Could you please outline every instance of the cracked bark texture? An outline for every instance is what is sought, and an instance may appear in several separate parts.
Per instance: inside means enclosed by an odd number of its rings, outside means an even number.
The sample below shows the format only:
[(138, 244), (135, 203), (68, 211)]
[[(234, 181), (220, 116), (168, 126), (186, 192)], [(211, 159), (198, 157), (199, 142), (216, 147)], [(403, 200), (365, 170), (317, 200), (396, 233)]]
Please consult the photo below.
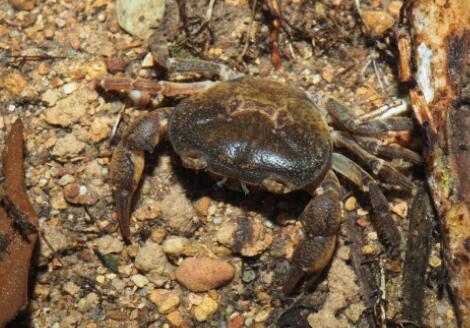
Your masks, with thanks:
[(412, 75), (402, 74), (401, 79), (405, 82), (411, 82), (414, 86), (410, 91), (412, 106), (418, 121), (423, 126), (427, 140), (427, 167), (428, 181), (438, 213), (444, 241), (444, 258), (450, 279), (450, 286), (456, 306), (456, 313), (461, 327), (470, 327), (470, 162), (470, 13), (468, 0), (416, 0), (407, 4), (404, 14), (404, 26), (408, 26), (407, 37), (403, 37), (402, 33), (405, 27), (400, 31), (398, 41), (400, 53), (400, 72), (412, 72)]

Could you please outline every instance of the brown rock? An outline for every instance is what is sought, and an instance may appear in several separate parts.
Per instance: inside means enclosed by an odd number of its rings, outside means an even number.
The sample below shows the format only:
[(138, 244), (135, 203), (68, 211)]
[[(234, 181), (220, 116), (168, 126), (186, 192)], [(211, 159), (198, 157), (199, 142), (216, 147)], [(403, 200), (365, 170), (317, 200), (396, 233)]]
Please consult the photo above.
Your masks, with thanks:
[(57, 139), (53, 149), (52, 150), (52, 155), (59, 157), (76, 156), (85, 148), (86, 144), (80, 141), (76, 138), (74, 134), (68, 134), (65, 136)]
[(87, 103), (86, 102), (86, 94), (83, 92), (74, 97), (69, 96), (56, 102), (55, 106), (50, 108), (45, 111), (45, 120), (48, 124), (55, 125), (63, 127), (70, 127), (74, 123), (78, 122), (81, 116), (85, 115)]
[(211, 203), (211, 199), (209, 197), (205, 196), (197, 200), (194, 204), (194, 208), (197, 214), (201, 215), (202, 216), (207, 216), (208, 214), (208, 210)]
[(198, 305), (194, 307), (193, 312), (194, 316), (197, 321), (202, 322), (206, 321), (217, 311), (218, 307), (218, 303), (210, 297), (206, 295), (206, 296), (203, 297), (202, 302)]
[(368, 32), (371, 36), (381, 36), (395, 24), (395, 20), (392, 15), (387, 12), (381, 11), (363, 11), (362, 18), (366, 26), (367, 26)]
[(181, 327), (183, 325), (184, 321), (184, 319), (180, 312), (181, 311), (175, 310), (171, 312), (167, 315), (168, 322), (169, 321), (173, 326), (177, 327)]
[(20, 95), (24, 88), (26, 87), (27, 83), (26, 81), (20, 74), (16, 73), (12, 73), (7, 76), (3, 82), (3, 87), (10, 92), (16, 95)]
[(158, 289), (150, 292), (149, 294), (149, 298), (157, 307), (159, 312), (163, 314), (167, 314), (173, 311), (180, 303), (180, 299), (178, 295), (174, 292), (168, 290), (162, 289)]
[(107, 70), (111, 73), (123, 72), (128, 64), (129, 64), (129, 58), (125, 56), (114, 56), (106, 60), (106, 66)]
[(273, 242), (272, 230), (267, 228), (261, 221), (260, 218), (256, 218), (238, 217), (240, 218), (230, 220), (222, 224), (218, 230), (216, 236), (218, 242), (223, 245), (231, 248), (233, 252), (249, 257), (257, 256), (266, 250)]
[(10, 0), (7, 2), (15, 8), (15, 9), (24, 10), (32, 10), (36, 4), (37, 2), (37, 0)]
[(238, 315), (233, 318), (229, 320), (227, 327), (228, 328), (239, 328), (243, 327), (244, 322), (244, 318), (242, 315)]
[(152, 199), (144, 199), (134, 213), (135, 218), (141, 221), (148, 220), (152, 220), (156, 218), (160, 215), (161, 211), (161, 206), (160, 202)]
[(89, 131), (90, 138), (94, 143), (100, 142), (107, 138), (111, 135), (111, 127), (113, 123), (114, 123), (112, 118), (108, 117), (98, 117), (94, 119)]
[(235, 271), (232, 265), (225, 261), (220, 259), (206, 258), (186, 258), (176, 271), (176, 277), (177, 281), (192, 291), (197, 292), (202, 292), (223, 286), (233, 279)]
[(45, 63), (40, 63), (37, 70), (39, 75), (47, 75), (49, 74), (51, 70), (49, 66)]
[(90, 79), (96, 79), (104, 77), (108, 74), (107, 69), (106, 63), (104, 61), (100, 60), (96, 60), (91, 62), (86, 65), (86, 72)]
[(123, 321), (128, 320), (128, 318), (126, 312), (117, 310), (109, 310), (107, 313), (107, 317), (113, 320), (119, 321)]
[(65, 199), (69, 202), (73, 204), (86, 205), (92, 205), (97, 202), (98, 198), (97, 194), (89, 187), (82, 185), (77, 184), (79, 183), (73, 183), (65, 186), (64, 189), (64, 193)]

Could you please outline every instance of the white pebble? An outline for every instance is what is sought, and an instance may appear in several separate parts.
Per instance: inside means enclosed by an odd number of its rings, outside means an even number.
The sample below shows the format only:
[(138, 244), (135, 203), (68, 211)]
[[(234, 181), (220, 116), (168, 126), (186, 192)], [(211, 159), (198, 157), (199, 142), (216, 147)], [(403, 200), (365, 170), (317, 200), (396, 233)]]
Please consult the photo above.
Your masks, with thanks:
[(76, 89), (77, 87), (76, 83), (71, 82), (73, 83), (68, 83), (63, 86), (63, 91), (65, 94), (69, 94), (73, 93)]
[(131, 279), (136, 286), (140, 288), (141, 288), (148, 284), (149, 282), (149, 281), (145, 276), (140, 274), (136, 274), (136, 275), (131, 276)]

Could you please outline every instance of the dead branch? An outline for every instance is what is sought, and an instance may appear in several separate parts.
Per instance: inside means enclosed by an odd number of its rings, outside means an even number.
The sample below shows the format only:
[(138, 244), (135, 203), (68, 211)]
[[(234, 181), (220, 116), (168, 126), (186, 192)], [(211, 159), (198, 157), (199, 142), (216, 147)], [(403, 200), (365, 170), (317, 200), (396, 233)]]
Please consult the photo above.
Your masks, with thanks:
[[(450, 279), (450, 287), (456, 303), (456, 313), (462, 327), (470, 327), (470, 240), (470, 152), (470, 15), (468, 0), (450, 0), (446, 1), (416, 0), (409, 3), (404, 14), (405, 23), (409, 25), (408, 40), (400, 33), (401, 72), (412, 71), (413, 81), (416, 85), (410, 92), (413, 107), (416, 117), (425, 130), (427, 139), (427, 168), (428, 180), (439, 216), (444, 242), (444, 258)], [(408, 74), (402, 74), (404, 81)]]
[[(21, 231), (25, 220), (29, 225), (36, 226), (38, 220), (37, 215), (31, 204), (27, 195), (24, 179), (23, 128), (22, 122), (18, 119), (12, 126), (11, 131), (6, 140), (5, 149), (2, 155), (3, 166), (5, 181), (5, 191), (8, 201), (3, 203), (8, 205), (0, 208), (0, 327), (3, 327), (28, 305), (28, 281), (31, 258), (37, 239), (37, 234)], [(27, 238), (23, 237), (26, 232)]]

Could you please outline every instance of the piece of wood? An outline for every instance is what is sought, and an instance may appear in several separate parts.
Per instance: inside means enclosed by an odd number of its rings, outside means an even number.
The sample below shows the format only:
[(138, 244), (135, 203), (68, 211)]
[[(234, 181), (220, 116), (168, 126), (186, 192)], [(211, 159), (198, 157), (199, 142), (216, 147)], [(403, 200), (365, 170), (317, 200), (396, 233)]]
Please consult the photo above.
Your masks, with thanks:
[(410, 65), (413, 69), (413, 75), (416, 85), (410, 92), (413, 109), (419, 123), (423, 126), (427, 140), (427, 167), (428, 181), (438, 213), (444, 241), (444, 262), (449, 273), (451, 290), (455, 299), (457, 319), (462, 327), (470, 327), (470, 140), (470, 2), (466, 0), (416, 0), (408, 3), (405, 12), (405, 21), (409, 27), (409, 36), (412, 46), (408, 51), (405, 46), (400, 50), (402, 59), (410, 58), (412, 62), (400, 61), (401, 65)]
[[(37, 240), (37, 233), (28, 233), (26, 237), (21, 234), (18, 228), (14, 226), (10, 210), (4, 207), (0, 207), (0, 327), (4, 327), (7, 323), (15, 318), (17, 314), (28, 305), (28, 284), (29, 272), (32, 254)], [(25, 219), (35, 226), (37, 225), (38, 217), (28, 198), (24, 179), (23, 126), (19, 118), (13, 125), (5, 143), (5, 149), (2, 156), (4, 176), (5, 194), (11, 206), (14, 206), (16, 211), (22, 214), (22, 219)]]
[(408, 215), (409, 224), (407, 245), (403, 267), (402, 281), (401, 285), (402, 289), (401, 318), (403, 324), (408, 323), (412, 323), (416, 326), (422, 326), (425, 299), (426, 271), (432, 246), (432, 231), (435, 218), (434, 209), (426, 189), (420, 188), (418, 190)]

